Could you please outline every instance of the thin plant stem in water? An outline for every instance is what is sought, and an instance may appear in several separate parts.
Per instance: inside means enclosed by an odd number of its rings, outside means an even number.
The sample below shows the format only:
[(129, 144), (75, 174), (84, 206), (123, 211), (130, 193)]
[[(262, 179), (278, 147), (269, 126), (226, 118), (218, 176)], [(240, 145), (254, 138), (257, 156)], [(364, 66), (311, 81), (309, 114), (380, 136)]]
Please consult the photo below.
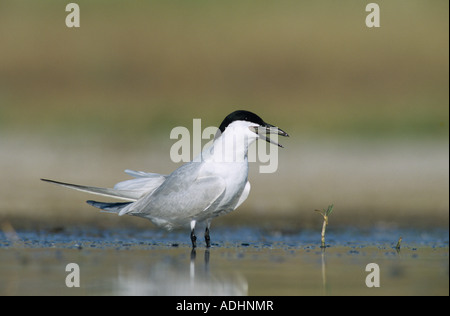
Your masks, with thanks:
[(401, 247), (402, 237), (400, 237), (395, 248), (398, 254), (400, 251)]
[(325, 210), (315, 210), (315, 211), (320, 213), (323, 217), (324, 221), (323, 222), (321, 236), (321, 248), (326, 248), (325, 243), (325, 236), (326, 228), (328, 224), (328, 218), (331, 213), (332, 213), (334, 205), (332, 204), (328, 206), (329, 207)]

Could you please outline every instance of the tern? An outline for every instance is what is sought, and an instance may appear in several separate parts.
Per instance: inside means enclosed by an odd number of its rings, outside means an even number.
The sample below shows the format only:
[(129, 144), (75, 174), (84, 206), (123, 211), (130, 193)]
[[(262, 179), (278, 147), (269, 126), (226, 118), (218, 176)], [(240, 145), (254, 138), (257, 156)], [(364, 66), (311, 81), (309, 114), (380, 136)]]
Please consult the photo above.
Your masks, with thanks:
[(239, 207), (248, 197), (250, 190), (250, 184), (248, 180), (248, 148), (256, 139), (261, 139), (283, 148), (276, 140), (270, 138), (270, 134), (285, 136), (290, 136), (279, 128), (265, 122), (257, 115), (249, 111), (239, 110), (228, 115), (222, 122), (216, 134), (212, 145), (201, 152), (200, 156), (186, 163), (167, 175), (139, 171), (125, 170), (126, 173), (135, 178), (117, 183), (113, 188), (106, 188), (87, 186), (67, 183), (46, 179), (41, 180), (76, 190), (123, 200), (128, 202), (111, 203), (88, 200), (87, 203), (106, 212), (115, 213), (119, 215), (130, 215), (146, 218), (158, 226), (170, 230), (178, 227), (190, 225), (191, 232), (190, 236), (193, 249), (197, 247), (195, 231), (196, 223), (205, 222), (206, 226), (204, 237), (207, 249), (211, 246), (209, 231), (212, 218), (229, 213)]

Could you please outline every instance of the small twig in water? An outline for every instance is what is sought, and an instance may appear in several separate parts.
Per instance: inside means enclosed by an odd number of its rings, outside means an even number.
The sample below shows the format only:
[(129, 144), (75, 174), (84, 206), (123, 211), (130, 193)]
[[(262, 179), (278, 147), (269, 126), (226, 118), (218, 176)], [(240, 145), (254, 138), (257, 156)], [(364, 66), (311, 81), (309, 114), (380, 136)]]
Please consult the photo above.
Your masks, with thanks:
[(321, 248), (326, 248), (325, 243), (325, 235), (326, 227), (328, 224), (328, 218), (331, 213), (332, 213), (334, 204), (332, 204), (328, 206), (327, 210), (315, 210), (315, 211), (320, 213), (323, 216), (324, 220), (322, 228), (321, 239)]
[(395, 248), (397, 252), (399, 252), (401, 248), (402, 237), (400, 237), (397, 244)]

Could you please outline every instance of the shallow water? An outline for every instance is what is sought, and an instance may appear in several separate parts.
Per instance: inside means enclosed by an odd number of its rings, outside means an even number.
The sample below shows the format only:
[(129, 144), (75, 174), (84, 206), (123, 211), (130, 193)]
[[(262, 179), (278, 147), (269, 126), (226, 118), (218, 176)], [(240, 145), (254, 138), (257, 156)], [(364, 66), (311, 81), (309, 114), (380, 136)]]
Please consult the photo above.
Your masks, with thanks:
[[(449, 230), (422, 231), (381, 228), (362, 231), (343, 229), (327, 232), (326, 250), (320, 249), (320, 233), (309, 231), (298, 233), (275, 232), (246, 227), (242, 228), (219, 227), (212, 231), (213, 247), (207, 251), (201, 242), (195, 253), (191, 251), (189, 237), (184, 231), (167, 233), (159, 230), (99, 230), (86, 228), (58, 231), (19, 231), (13, 235), (6, 235), (0, 241), (0, 294), (5, 295), (449, 295)], [(365, 271), (368, 263), (376, 263), (379, 268), (379, 287), (368, 287), (365, 280), (373, 270)], [(76, 263), (79, 268), (79, 287), (68, 287), (65, 280), (68, 276), (71, 283), (74, 270), (66, 269), (68, 263)], [(394, 248), (400, 235), (403, 239), (399, 252)]]

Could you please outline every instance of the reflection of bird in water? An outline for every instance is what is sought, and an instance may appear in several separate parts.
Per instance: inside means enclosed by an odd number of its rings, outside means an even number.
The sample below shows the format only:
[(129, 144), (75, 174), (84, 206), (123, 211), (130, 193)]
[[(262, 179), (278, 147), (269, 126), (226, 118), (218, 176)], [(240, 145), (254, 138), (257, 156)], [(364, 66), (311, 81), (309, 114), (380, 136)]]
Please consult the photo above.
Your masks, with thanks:
[[(196, 253), (196, 249), (194, 248), (192, 248), (190, 256), (190, 274), (191, 278), (195, 277), (195, 267)], [(205, 251), (204, 260), (205, 268), (205, 272), (208, 273), (209, 271), (209, 262), (210, 254), (209, 249), (208, 247)]]
[(210, 273), (210, 251), (207, 249), (204, 254), (203, 266), (198, 266), (196, 249), (190, 252), (189, 269), (186, 269), (186, 262), (179, 259), (183, 256), (176, 255), (163, 257), (161, 261), (156, 264), (152, 263), (147, 266), (142, 266), (142, 263), (135, 266), (120, 266), (119, 273), (114, 294), (121, 295), (178, 295), (182, 296), (189, 295), (197, 295), (201, 296), (212, 295), (222, 296), (237, 295), (248, 295), (248, 284), (245, 278), (239, 274), (233, 273), (227, 274), (223, 272), (216, 274)]

